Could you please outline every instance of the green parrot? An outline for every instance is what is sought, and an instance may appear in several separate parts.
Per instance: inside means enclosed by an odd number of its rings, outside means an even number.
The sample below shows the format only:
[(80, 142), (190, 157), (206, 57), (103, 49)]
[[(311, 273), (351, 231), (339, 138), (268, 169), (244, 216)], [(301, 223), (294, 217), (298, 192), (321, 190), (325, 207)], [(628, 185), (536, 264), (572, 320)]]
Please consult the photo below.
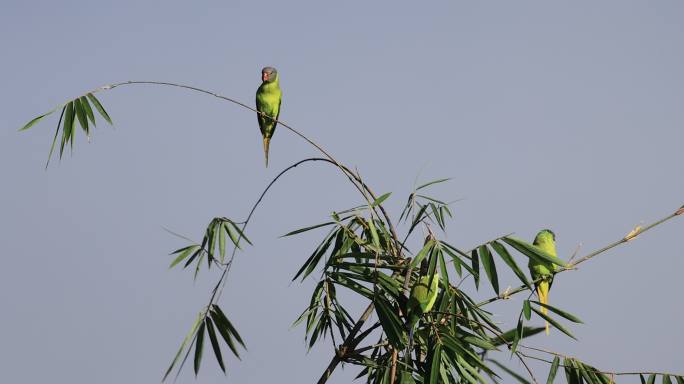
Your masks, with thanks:
[[(534, 260), (531, 257), (528, 264), (533, 281), (542, 278), (544, 279), (535, 284), (537, 295), (541, 303), (548, 304), (548, 294), (553, 282), (553, 278), (556, 266), (550, 262)], [(548, 229), (544, 229), (539, 231), (534, 240), (533, 244), (550, 255), (557, 256), (555, 241), (555, 236), (554, 232)], [(546, 334), (549, 335), (549, 323), (546, 321)], [(544, 307), (541, 308), (542, 313), (547, 314), (548, 310)]]
[(277, 70), (272, 67), (266, 67), (262, 69), (262, 83), (257, 90), (256, 95), (256, 109), (267, 116), (257, 114), (259, 127), (263, 137), (263, 144), (265, 156), (266, 167), (268, 166), (269, 144), (275, 130), (279, 116), (282, 96), (282, 92), (279, 86), (279, 78)]
[(430, 282), (431, 277), (428, 275), (429, 269), (427, 260), (425, 259), (421, 262), (420, 275), (419, 279), (412, 288), (410, 294), (407, 304), (407, 321), (406, 326), (409, 333), (409, 338), (408, 349), (410, 352), (414, 332), (417, 324), (422, 315), (430, 311), (434, 305), (438, 296), (439, 274), (435, 271), (432, 278), (432, 282)]

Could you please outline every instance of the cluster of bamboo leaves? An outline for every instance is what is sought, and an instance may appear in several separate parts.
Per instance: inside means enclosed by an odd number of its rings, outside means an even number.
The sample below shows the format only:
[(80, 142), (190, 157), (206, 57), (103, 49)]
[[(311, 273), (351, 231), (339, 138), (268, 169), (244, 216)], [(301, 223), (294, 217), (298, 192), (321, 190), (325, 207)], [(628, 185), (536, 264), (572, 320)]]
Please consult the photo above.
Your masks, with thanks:
[[(409, 230), (397, 253), (388, 223), (374, 215), (370, 208), (376, 203), (333, 214), (331, 221), (290, 232), (287, 236), (325, 227), (331, 228), (294, 276), (303, 280), (319, 269), (321, 273), (308, 306), (294, 323), (304, 323), (309, 348), (328, 335), (338, 348), (349, 347), (338, 342), (346, 339), (355, 323), (337, 294), (339, 288), (345, 288), (374, 304), (377, 321), (355, 336), (353, 346), (372, 338), (373, 342), (344, 353), (343, 362), (363, 367), (357, 378), (365, 377), (367, 383), (389, 383), (392, 365), (396, 364), (395, 350), (402, 356), (396, 369), (402, 383), (422, 382), (427, 383), (472, 383), (485, 382), (484, 375), (496, 381), (498, 376), (486, 361), (487, 353), (504, 345), (514, 352), (518, 342), (543, 330), (524, 326), (522, 316), (515, 329), (504, 332), (491, 318), (491, 314), (482, 308), (465, 292), (454, 285), (451, 278), (471, 276), (478, 289), (482, 270), (498, 296), (500, 292), (495, 254), (531, 290), (534, 285), (517, 264), (508, 247), (529, 258), (548, 261), (564, 267), (563, 261), (522, 240), (508, 236), (488, 242), (466, 252), (438, 238), (430, 231), (421, 248), (414, 253), (406, 248), (406, 240), (422, 225), (435, 225), (444, 231), (447, 216), (452, 216), (447, 203), (418, 192), (423, 188), (446, 180), (438, 180), (419, 187), (409, 198), (401, 216)], [(432, 311), (424, 316), (415, 334), (412, 351), (407, 351), (406, 306), (408, 291), (404, 289), (406, 275), (410, 279), (406, 286), (410, 287), (420, 278), (418, 266), (425, 258), (428, 262), (428, 277), (438, 269), (440, 293)], [(544, 304), (525, 300), (524, 318), (530, 320), (532, 311), (567, 334), (572, 334), (556, 320), (536, 308)], [(557, 308), (546, 306), (552, 312), (574, 322), (580, 322), (575, 316)]]
[(59, 154), (61, 160), (65, 147), (69, 146), (73, 151), (73, 144), (75, 137), (78, 123), (90, 142), (91, 126), (96, 127), (96, 121), (93, 109), (97, 110), (101, 117), (111, 125), (112, 121), (109, 115), (100, 102), (92, 92), (89, 92), (47, 112), (33, 119), (23, 126), (20, 131), (27, 130), (46, 117), (57, 111), (61, 106), (61, 112), (50, 149), (46, 166), (49, 162), (56, 145), (60, 130), (62, 133)]

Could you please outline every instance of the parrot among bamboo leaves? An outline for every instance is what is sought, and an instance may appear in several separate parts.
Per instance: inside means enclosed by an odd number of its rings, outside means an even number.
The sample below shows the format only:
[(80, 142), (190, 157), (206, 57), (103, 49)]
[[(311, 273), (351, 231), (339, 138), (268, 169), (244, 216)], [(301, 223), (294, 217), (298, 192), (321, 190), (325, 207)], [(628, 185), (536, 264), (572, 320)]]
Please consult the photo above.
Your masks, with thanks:
[[(556, 269), (555, 265), (549, 262), (541, 260), (535, 260), (530, 258), (528, 265), (533, 280), (543, 279), (535, 284), (536, 292), (540, 302), (543, 304), (548, 304), (548, 295), (553, 282), (553, 277)], [(555, 236), (554, 232), (548, 229), (544, 229), (539, 231), (534, 240), (533, 245), (539, 248), (552, 256), (556, 257), (557, 253), (555, 243)], [(549, 310), (542, 306), (541, 309), (542, 313), (547, 314)], [(546, 334), (549, 335), (549, 323), (546, 321)]]
[(436, 270), (432, 276), (428, 275), (429, 271), (427, 259), (424, 259), (421, 263), (419, 278), (413, 286), (407, 304), (407, 321), (406, 326), (409, 333), (409, 350), (410, 350), (415, 329), (418, 322), (423, 315), (431, 310), (435, 303), (438, 295), (439, 275)]
[(260, 112), (257, 116), (260, 130), (263, 137), (263, 145), (265, 156), (266, 167), (268, 166), (269, 148), (270, 140), (274, 133), (280, 113), (281, 102), (282, 96), (282, 92), (279, 86), (279, 78), (277, 70), (272, 67), (266, 67), (262, 69), (262, 83), (257, 90), (256, 95), (256, 109)]

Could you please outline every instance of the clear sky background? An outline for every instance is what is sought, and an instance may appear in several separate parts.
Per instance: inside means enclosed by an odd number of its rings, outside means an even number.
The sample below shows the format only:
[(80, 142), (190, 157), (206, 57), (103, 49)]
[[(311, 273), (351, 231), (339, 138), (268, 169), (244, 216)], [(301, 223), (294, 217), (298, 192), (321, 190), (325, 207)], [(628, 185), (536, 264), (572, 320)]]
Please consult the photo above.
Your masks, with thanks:
[[(130, 85), (100, 95), (116, 126), (99, 125), (89, 146), (79, 134), (73, 154), (43, 170), (57, 115), (21, 134), (15, 130), (33, 117), (70, 98), (104, 84), (128, 80), (172, 81), (203, 87), (252, 104), (263, 65), (278, 67), (284, 96), (281, 118), (321, 143), (342, 162), (355, 167), (378, 193), (394, 191), (386, 206), (396, 217), (417, 176), (421, 180), (454, 177), (434, 192), (445, 200), (461, 199), (445, 238), (465, 249), (510, 231), (530, 240), (541, 227), (556, 231), (560, 256), (567, 258), (580, 242), (582, 255), (622, 237), (634, 226), (666, 216), (684, 203), (684, 3), (677, 1), (449, 1), (425, 3), (388, 1), (300, 2), (55, 1), (29, 2), (4, 0), (0, 14), (0, 192), (0, 383), (157, 383), (218, 276), (203, 271), (194, 285), (190, 271), (168, 270), (169, 252), (186, 244), (163, 230), (162, 226), (198, 239), (212, 216), (243, 218), (262, 189), (282, 168), (317, 151), (281, 128), (272, 140), (271, 165), (265, 170), (255, 114), (219, 100), (177, 89)], [(248, 234), (255, 245), (239, 256), (221, 303), (248, 344), (241, 363), (229, 357), (226, 380), (208, 350), (197, 383), (313, 382), (334, 352), (328, 343), (306, 353), (302, 329), (289, 326), (307, 304), (314, 281), (289, 284), (322, 232), (291, 239), (277, 238), (290, 230), (325, 220), (332, 209), (343, 209), (363, 202), (342, 176), (328, 166), (314, 164), (299, 168), (277, 185), (256, 214)], [(684, 372), (682, 286), (684, 221), (680, 217), (557, 278), (550, 302), (579, 315), (587, 324), (573, 327), (578, 343), (556, 332), (530, 340), (530, 344), (568, 353), (608, 371), (647, 370)], [(522, 296), (491, 308), (504, 328), (513, 327)], [(336, 370), (331, 383), (350, 382), (359, 369)], [(493, 293), (486, 284), (474, 297), (487, 298)], [(505, 273), (501, 285), (517, 285), (515, 278)], [(180, 382), (194, 382), (189, 368)], [(356, 317), (365, 303), (352, 302)], [(543, 378), (548, 368), (535, 365)]]

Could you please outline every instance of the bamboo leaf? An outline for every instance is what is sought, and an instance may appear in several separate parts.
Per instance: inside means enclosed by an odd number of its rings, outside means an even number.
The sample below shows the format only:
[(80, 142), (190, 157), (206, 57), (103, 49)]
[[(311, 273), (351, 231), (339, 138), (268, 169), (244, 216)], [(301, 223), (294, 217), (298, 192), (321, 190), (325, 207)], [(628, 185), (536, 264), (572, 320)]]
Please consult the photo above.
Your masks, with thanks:
[(393, 193), (389, 192), (382, 195), (376, 199), (375, 200), (371, 205), (371, 207), (374, 207), (380, 205)]
[(196, 340), (195, 344), (194, 367), (194, 371), (196, 377), (198, 374), (201, 362), (203, 349), (204, 332), (205, 328), (205, 323), (203, 322), (200, 326), (198, 331)]
[(241, 359), (239, 355), (238, 351), (230, 334), (227, 328), (224, 324), (219, 318), (219, 317), (213, 309), (210, 313), (211, 317), (216, 329), (222, 337), (234, 355), (239, 359)]
[(670, 375), (663, 375), (662, 378), (662, 384), (672, 384), (672, 382), (669, 376)]
[(656, 375), (654, 374), (650, 374), (647, 380), (647, 384), (653, 384), (655, 383)]
[(560, 359), (559, 356), (555, 356), (551, 366), (547, 380), (546, 384), (553, 384), (553, 382), (557, 373), (558, 368), (560, 363)]
[[(518, 331), (516, 327), (499, 335), (495, 337), (490, 338), (491, 343), (496, 346), (513, 342)], [(521, 339), (533, 336), (544, 331), (546, 327), (523, 327), (521, 333)]]
[(239, 334), (235, 328), (225, 315), (219, 306), (215, 304), (212, 304), (212, 309), (217, 315), (222, 325), (225, 326), (230, 333), (238, 342), (242, 347), (246, 349), (246, 347), (242, 339)]
[(97, 109), (100, 115), (111, 125), (113, 124), (111, 119), (110, 117), (99, 101), (92, 93), (89, 93), (86, 95), (95, 108), (96, 109)]
[(219, 365), (221, 369), (224, 373), (226, 372), (219, 344), (216, 335), (215, 331), (214, 326), (211, 319), (205, 319), (206, 327), (215, 356)]
[(86, 134), (87, 135), (89, 135), (88, 119), (87, 118), (86, 113), (82, 106), (81, 105), (80, 98), (78, 98), (74, 100), (74, 107), (78, 121), (83, 130)]
[(556, 328), (570, 337), (576, 340), (577, 340), (575, 336), (568, 330), (555, 320), (554, 319), (533, 307), (530, 308), (541, 317), (547, 321)]
[(518, 266), (513, 258), (503, 245), (496, 241), (489, 243), (496, 252), (504, 261), (511, 269), (516, 275), (528, 288), (532, 289), (532, 287), (526, 276), (523, 272)]
[(387, 303), (380, 297), (376, 294), (375, 303), (376, 313), (383, 329), (391, 344), (396, 347), (401, 347), (402, 343), (402, 338), (403, 328), (400, 319)]
[(430, 371), (429, 384), (434, 384), (438, 383), (439, 373), (440, 368), (441, 364), (441, 357), (442, 345), (438, 343), (435, 348), (432, 354), (432, 358), (431, 367)]
[(486, 245), (479, 246), (479, 253), (482, 264), (488, 278), (494, 290), (497, 295), (499, 294), (499, 288), (498, 277), (495, 264), (493, 258), (489, 249)]
[(63, 119), (66, 110), (66, 106), (65, 105), (62, 109), (58, 123), (56, 128), (54, 137), (49, 151), (47, 163), (46, 161), (46, 170), (48, 166), (55, 147), (57, 138), (60, 130), (61, 123)]
[(162, 379), (164, 382), (168, 376), (173, 369), (185, 347), (194, 335), (201, 321), (203, 314), (204, 313), (200, 312), (197, 317), (190, 330), (182, 342), (180, 347)]
[(79, 98), (81, 106), (86, 114), (93, 126), (96, 126), (96, 122), (94, 114), (92, 109), (89, 103), (87, 98), (84, 95)]
[(225, 228), (225, 222), (221, 222), (218, 226), (216, 235), (218, 236), (219, 244), (219, 250), (220, 262), (223, 263), (225, 258), (225, 237), (226, 233)]
[(60, 159), (63, 154), (64, 147), (69, 141), (71, 137), (71, 133), (73, 126), (73, 121), (75, 114), (73, 107), (73, 103), (69, 102), (66, 107), (65, 117), (62, 130), (62, 138), (60, 150)]
[(57, 108), (54, 109), (37, 117), (33, 119), (27, 123), (21, 128), (17, 131), (23, 131), (27, 130), (40, 121), (45, 117), (55, 112)]
[(490, 361), (496, 365), (515, 379), (520, 383), (525, 384), (531, 384), (529, 381), (516, 372), (497, 361), (492, 359), (488, 359), (488, 361)]
[(558, 265), (558, 266), (565, 267), (566, 263), (562, 260), (557, 257), (550, 254), (544, 251), (540, 248), (524, 241), (513, 237), (508, 236), (503, 238), (503, 241), (510, 245), (517, 250), (523, 254), (535, 260), (543, 262), (547, 262)]
[(476, 288), (477, 289), (479, 289), (479, 282), (480, 278), (479, 269), (480, 271), (479, 264), (479, 258), (478, 253), (476, 249), (473, 249), (471, 253), (471, 263), (472, 269), (471, 274), (472, 272)]
[(420, 190), (432, 185), (444, 182), (451, 180), (451, 178), (442, 178), (444, 179), (439, 179), (431, 181), (421, 185), (420, 186), (416, 188), (416, 191)]
[(528, 300), (524, 300), (523, 303), (523, 313), (525, 317), (525, 319), (529, 321), (531, 318), (531, 310), (530, 301)]
[(286, 237), (294, 235), (305, 232), (322, 227), (336, 224), (335, 220), (330, 222), (327, 222), (311, 226), (298, 229), (291, 232), (289, 232), (279, 237)]
[(544, 304), (540, 302), (532, 300), (531, 302), (535, 303), (550, 310), (551, 311), (573, 322), (578, 323), (583, 323), (582, 320), (575, 316), (567, 312), (560, 309), (547, 304)]
[(172, 253), (173, 254), (178, 254), (178, 255), (172, 262), (168, 268), (172, 268), (189, 256), (191, 254), (196, 251), (200, 248), (199, 245), (194, 244), (196, 245), (191, 245), (180, 249)]

